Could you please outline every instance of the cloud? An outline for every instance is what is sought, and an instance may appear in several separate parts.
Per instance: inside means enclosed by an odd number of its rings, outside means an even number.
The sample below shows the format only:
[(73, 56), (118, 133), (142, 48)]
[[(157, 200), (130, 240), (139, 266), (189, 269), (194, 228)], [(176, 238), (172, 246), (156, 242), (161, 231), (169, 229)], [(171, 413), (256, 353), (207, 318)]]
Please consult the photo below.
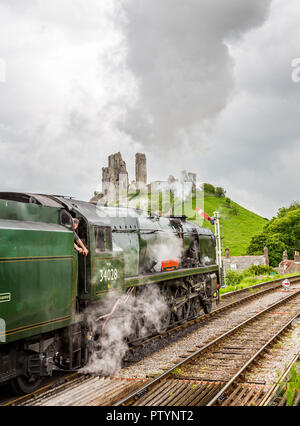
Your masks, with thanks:
[[(290, 204), (294, 199), (298, 199), (298, 183), (300, 179), (299, 169), (295, 164), (299, 158), (300, 127), (299, 120), (300, 85), (293, 82), (291, 65), (292, 59), (299, 56), (299, 28), (300, 6), (298, 2), (293, 0), (287, 4), (281, 0), (274, 0), (267, 20), (261, 27), (248, 33), (240, 40), (235, 40), (228, 45), (235, 64), (235, 77), (236, 85), (235, 96), (220, 115), (216, 128), (215, 137), (212, 141), (213, 149), (205, 155), (198, 165), (209, 180), (216, 180), (228, 189), (233, 199), (241, 202), (248, 208), (268, 217), (274, 215), (279, 207)], [(215, 175), (206, 165), (214, 164)]]
[(89, 198), (94, 190), (99, 189), (101, 170), (107, 156), (113, 151), (123, 149), (135, 151), (137, 146), (124, 134), (118, 130), (115, 123), (122, 119), (128, 107), (134, 103), (137, 95), (134, 76), (127, 70), (126, 63), (127, 42), (115, 23), (123, 21), (122, 14), (117, 2), (92, 0), (88, 2), (68, 0), (46, 2), (39, 0), (23, 2), (0, 0), (0, 55), (7, 64), (6, 83), (0, 85), (0, 164), (2, 177), (1, 190), (30, 191), (64, 193)]
[(299, 144), (298, 106), (300, 85), (292, 82), (292, 60), (300, 55), (298, 44), (300, 7), (297, 0), (253, 0), (247, 3), (236, 0), (108, 0), (101, 2), (94, 0), (53, 0), (49, 3), (42, 0), (0, 0), (0, 57), (5, 66), (5, 82), (0, 82), (0, 150), (1, 190), (29, 191), (70, 194), (87, 200), (95, 190), (100, 190), (101, 170), (111, 153), (121, 151), (133, 177), (134, 152), (147, 152), (150, 179), (166, 179), (170, 173), (177, 175), (182, 168), (197, 172), (199, 179), (226, 187), (229, 196), (264, 215), (272, 215), (278, 207), (295, 199), (300, 176), (295, 163)]
[(231, 99), (235, 87), (234, 74), (234, 63), (225, 40), (240, 38), (247, 31), (258, 25), (262, 24), (267, 15), (270, 1), (255, 0), (250, 2), (209, 0), (138, 0), (129, 0), (123, 3), (127, 18), (124, 29), (128, 43), (128, 66), (137, 78), (139, 90), (138, 102), (131, 108), (121, 129), (129, 133), (132, 138), (142, 144), (145, 148), (160, 154), (175, 152), (195, 149), (199, 152), (208, 146), (211, 132), (215, 125), (215, 120)]

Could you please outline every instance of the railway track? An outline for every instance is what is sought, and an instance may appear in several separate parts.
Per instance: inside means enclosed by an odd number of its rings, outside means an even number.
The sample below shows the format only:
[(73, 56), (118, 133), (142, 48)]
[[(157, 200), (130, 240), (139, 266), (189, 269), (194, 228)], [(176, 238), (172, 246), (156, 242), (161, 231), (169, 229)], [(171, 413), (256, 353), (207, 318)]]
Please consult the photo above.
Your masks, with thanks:
[(85, 376), (77, 375), (76, 377), (70, 378), (60, 385), (49, 387), (41, 392), (26, 396), (21, 399), (17, 399), (3, 405), (8, 406), (84, 406), (110, 406), (129, 393), (135, 391), (149, 381), (144, 379), (125, 379), (109, 377), (109, 378), (94, 376)]
[[(294, 389), (292, 392), (291, 399), (289, 402), (287, 391), (287, 385), (289, 378), (290, 373), (292, 368), (298, 364), (300, 367), (300, 353), (296, 354), (278, 380), (278, 382), (271, 387), (264, 397), (260, 404), (262, 406), (288, 406), (286, 405), (300, 406), (300, 388)], [(299, 372), (299, 366), (298, 369)]]
[(139, 406), (149, 405), (154, 406), (176, 406), (180, 405), (191, 406), (205, 405), (209, 406), (216, 405), (259, 405), (267, 389), (259, 386), (252, 386), (242, 383), (248, 368), (255, 363), (270, 346), (278, 340), (281, 334), (288, 331), (296, 318), (300, 316), (300, 289), (270, 306), (198, 350), (164, 373), (137, 391), (118, 402), (116, 406), (126, 405)]
[[(65, 405), (72, 401), (76, 405), (76, 400), (75, 395), (82, 395), (81, 388), (87, 386), (87, 389), (93, 389), (92, 395), (89, 392), (84, 404), (89, 405), (89, 401), (93, 401), (93, 395), (99, 395), (95, 399), (98, 405), (113, 405), (123, 397), (140, 388), (146, 383), (150, 382), (150, 380), (142, 379), (128, 379), (113, 377), (108, 378), (89, 376), (82, 376), (78, 374), (68, 375), (61, 377), (47, 385), (30, 395), (18, 398), (12, 398), (8, 401), (0, 400), (0, 405), (42, 405), (50, 400), (50, 405)], [(179, 336), (181, 332), (187, 334), (197, 327), (204, 321), (208, 321), (212, 317), (234, 308), (238, 305), (246, 303), (257, 297), (261, 297), (270, 292), (278, 290), (281, 286), (282, 279), (276, 281), (260, 284), (253, 286), (252, 290), (245, 289), (223, 295), (221, 305), (211, 313), (178, 326), (168, 331), (163, 336), (154, 336), (142, 343), (138, 343), (131, 348), (131, 352), (139, 348), (144, 348), (156, 341), (160, 342), (167, 341), (170, 336)], [(180, 378), (182, 383), (192, 387), (207, 386), (207, 382), (199, 380)], [(73, 395), (69, 401), (63, 398), (64, 393), (69, 394), (69, 391)], [(210, 384), (214, 388), (223, 383), (214, 381)], [(293, 283), (299, 281), (299, 277), (295, 277), (290, 281)], [(107, 395), (113, 394), (115, 398), (108, 400)], [(107, 397), (100, 397), (104, 391)], [(58, 401), (54, 398), (58, 394)], [(78, 393), (75, 391), (78, 387)], [(178, 378), (175, 379), (177, 384)]]
[[(282, 288), (282, 279), (281, 279), (270, 282), (262, 283), (240, 290), (223, 294), (222, 296), (220, 305), (214, 309), (209, 314), (205, 314), (169, 329), (165, 332), (158, 335), (149, 336), (141, 341), (134, 342), (131, 344), (124, 360), (124, 366), (136, 362), (171, 343), (171, 342), (183, 337), (197, 329), (200, 325), (214, 317), (220, 316), (225, 312), (235, 309), (237, 306), (245, 304), (260, 297), (263, 297), (269, 293)], [(299, 282), (299, 277), (294, 277), (289, 281), (293, 284)]]

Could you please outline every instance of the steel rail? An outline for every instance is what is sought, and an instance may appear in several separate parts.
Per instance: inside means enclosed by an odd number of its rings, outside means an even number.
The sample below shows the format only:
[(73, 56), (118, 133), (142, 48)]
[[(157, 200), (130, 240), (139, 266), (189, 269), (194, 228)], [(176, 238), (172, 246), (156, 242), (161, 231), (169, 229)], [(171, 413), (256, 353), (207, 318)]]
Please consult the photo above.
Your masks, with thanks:
[[(52, 391), (58, 387), (63, 386), (65, 386), (70, 382), (78, 377), (78, 373), (74, 373), (70, 375), (66, 375), (65, 377), (58, 377), (53, 380), (49, 383), (39, 388), (35, 391), (29, 394), (23, 395), (4, 401), (0, 402), (0, 406), (11, 406), (17, 404), (15, 403), (23, 402), (36, 397), (43, 393), (48, 393), (46, 392)], [(64, 373), (62, 374), (66, 374), (68, 373)]]
[[(281, 287), (283, 278), (263, 283), (259, 283), (253, 286), (243, 289), (223, 294), (222, 299), (229, 297), (238, 296), (249, 291), (252, 289), (257, 289), (267, 287), (270, 285), (278, 283), (278, 285), (272, 286), (261, 291), (249, 295), (219, 308), (210, 313), (191, 320), (172, 329), (167, 330), (164, 334), (154, 336), (147, 340), (142, 342), (136, 346), (133, 346), (132, 349), (144, 345), (148, 342), (166, 336), (170, 336), (171, 333), (205, 321), (214, 316), (232, 308), (239, 304), (243, 304), (250, 300), (264, 295)], [(48, 390), (54, 390), (56, 386), (61, 386), (64, 381), (63, 386), (65, 386), (71, 377), (78, 377), (78, 372), (65, 378), (59, 378), (49, 384), (43, 386), (31, 394), (25, 395), (8, 401), (0, 402), (0, 405), (5, 406), (14, 404), (20, 401), (26, 401)], [(291, 284), (299, 281), (300, 276), (295, 276), (290, 278)], [(180, 363), (170, 369), (172, 371), (183, 363)], [(202, 349), (212, 344), (221, 337), (220, 337), (211, 342)], [(166, 376), (167, 372), (158, 378)], [(227, 332), (232, 333), (234, 329)], [(189, 358), (194, 357), (193, 353)], [(143, 389), (142, 387), (140, 393)], [(151, 382), (148, 386), (150, 386)]]
[[(271, 281), (264, 283), (260, 283), (250, 287), (243, 289), (223, 294), (221, 297), (223, 299), (231, 297), (237, 297), (252, 290), (249, 289), (256, 289), (268, 287), (258, 292), (254, 292), (246, 296), (233, 301), (222, 306), (218, 308), (207, 314), (205, 314), (187, 321), (181, 324), (178, 324), (166, 330), (164, 333), (146, 336), (141, 340), (140, 338), (136, 341), (129, 342), (129, 350), (135, 350), (140, 347), (144, 347), (144, 346), (157, 340), (168, 337), (172, 334), (201, 323), (207, 320), (231, 309), (238, 305), (243, 304), (276, 290), (281, 287), (282, 278), (278, 280)], [(292, 283), (298, 282), (300, 277), (297, 276), (295, 280), (292, 281)], [(277, 283), (279, 284), (273, 286), (271, 285)]]
[(234, 383), (245, 371), (262, 352), (276, 339), (277, 339), (280, 334), (288, 328), (295, 319), (299, 317), (300, 313), (299, 311), (295, 316), (286, 323), (275, 335), (270, 338), (268, 342), (263, 345), (243, 366), (232, 378), (218, 393), (207, 405), (208, 406), (212, 406), (216, 404), (218, 400)]
[(268, 406), (275, 398), (282, 382), (285, 381), (290, 371), (293, 366), (300, 358), (300, 352), (298, 352), (292, 359), (277, 381), (269, 390), (265, 395), (261, 402), (260, 402), (259, 406)]
[[(297, 291), (280, 300), (274, 303), (268, 307), (259, 312), (243, 322), (232, 329), (226, 332), (187, 357), (166, 371), (146, 385), (140, 388), (140, 389), (124, 398), (113, 406), (120, 406), (129, 403), (133, 400), (138, 398), (146, 393), (151, 390), (152, 387), (170, 376), (174, 370), (179, 369), (184, 365), (189, 363), (193, 359), (195, 359), (225, 338), (234, 333), (241, 328), (257, 319), (274, 308), (279, 306), (296, 297), (300, 294), (300, 290)], [(298, 317), (299, 313), (295, 316)]]

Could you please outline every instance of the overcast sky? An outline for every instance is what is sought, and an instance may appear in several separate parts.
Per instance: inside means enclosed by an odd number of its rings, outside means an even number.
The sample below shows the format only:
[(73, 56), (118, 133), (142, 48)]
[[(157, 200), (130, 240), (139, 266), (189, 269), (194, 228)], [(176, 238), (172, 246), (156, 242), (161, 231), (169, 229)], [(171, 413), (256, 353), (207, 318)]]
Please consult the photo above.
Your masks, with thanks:
[(128, 166), (130, 178), (134, 180), (134, 158), (136, 152), (145, 152), (148, 158), (149, 180), (167, 179), (170, 174), (178, 177), (183, 169), (197, 173), (199, 180), (225, 187), (228, 196), (245, 207), (266, 217), (272, 217), (280, 207), (300, 198), (299, 190), (300, 176), (300, 121), (299, 117), (300, 83), (292, 80), (292, 61), (300, 56), (300, 0), (59, 0), (0, 0), (0, 190), (39, 192), (71, 195), (88, 200), (95, 190), (101, 190), (101, 168), (107, 164), (107, 155), (120, 151)]

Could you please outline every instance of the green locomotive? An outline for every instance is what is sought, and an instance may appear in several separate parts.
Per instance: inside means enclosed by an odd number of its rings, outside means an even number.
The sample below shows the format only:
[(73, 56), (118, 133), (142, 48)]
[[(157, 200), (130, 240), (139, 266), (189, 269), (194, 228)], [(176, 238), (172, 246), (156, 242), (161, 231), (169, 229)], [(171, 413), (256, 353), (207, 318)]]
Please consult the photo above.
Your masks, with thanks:
[[(0, 383), (11, 381), (17, 392), (30, 393), (39, 385), (42, 378), (51, 375), (54, 367), (69, 370), (79, 369), (88, 363), (93, 349), (90, 325), (84, 313), (92, 306), (101, 309), (103, 299), (110, 292), (138, 294), (144, 286), (158, 286), (169, 307), (169, 314), (165, 319), (165, 328), (198, 316), (203, 311), (209, 313), (213, 300), (219, 301), (219, 273), (216, 263), (215, 238), (211, 231), (186, 221), (184, 217), (150, 217), (140, 210), (97, 206), (91, 203), (74, 200), (66, 197), (23, 193), (0, 193)], [(79, 255), (74, 249), (73, 217), (80, 220), (78, 234), (89, 250), (88, 256)]]

